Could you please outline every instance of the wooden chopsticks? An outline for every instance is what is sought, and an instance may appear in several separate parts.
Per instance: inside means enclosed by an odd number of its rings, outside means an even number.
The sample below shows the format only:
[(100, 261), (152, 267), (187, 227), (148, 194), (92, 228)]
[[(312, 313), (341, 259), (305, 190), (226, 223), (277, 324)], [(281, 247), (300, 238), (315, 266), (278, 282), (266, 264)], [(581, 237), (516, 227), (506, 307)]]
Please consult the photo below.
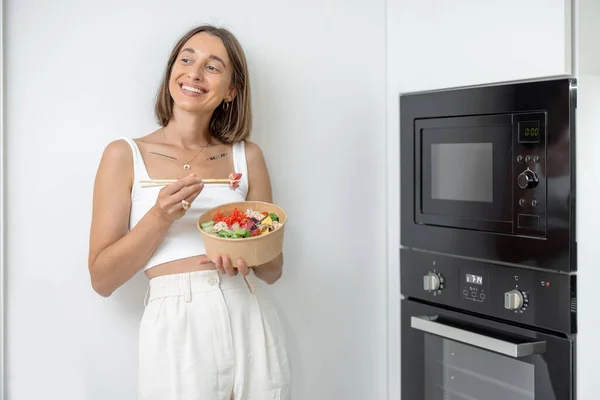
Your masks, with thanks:
[[(152, 180), (139, 180), (142, 188), (146, 187), (150, 187), (165, 186), (173, 183), (177, 181), (176, 179), (156, 179)], [(221, 179), (203, 179), (201, 183), (208, 184), (231, 184), (239, 181), (239, 179), (230, 179), (225, 178)]]

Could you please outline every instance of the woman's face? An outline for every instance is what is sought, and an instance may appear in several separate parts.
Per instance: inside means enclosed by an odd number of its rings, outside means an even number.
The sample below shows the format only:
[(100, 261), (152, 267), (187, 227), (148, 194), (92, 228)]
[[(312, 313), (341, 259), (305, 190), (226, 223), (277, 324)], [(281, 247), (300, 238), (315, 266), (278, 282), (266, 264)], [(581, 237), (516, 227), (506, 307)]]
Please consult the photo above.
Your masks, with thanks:
[(212, 112), (224, 100), (231, 101), (235, 92), (231, 87), (232, 67), (226, 50), (220, 38), (203, 32), (191, 37), (182, 48), (172, 67), (169, 83), (169, 90), (174, 102), (174, 106), (186, 111), (200, 113)]

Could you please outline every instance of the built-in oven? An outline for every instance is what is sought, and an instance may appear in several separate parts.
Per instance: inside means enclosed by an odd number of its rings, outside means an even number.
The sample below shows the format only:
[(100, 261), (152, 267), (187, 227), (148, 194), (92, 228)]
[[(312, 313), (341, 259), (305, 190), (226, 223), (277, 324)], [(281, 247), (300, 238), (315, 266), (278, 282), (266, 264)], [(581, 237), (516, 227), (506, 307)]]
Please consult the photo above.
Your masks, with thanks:
[(401, 244), (405, 247), (561, 271), (575, 270), (575, 222), (574, 125), (576, 90), (575, 81), (570, 78), (537, 82), (505, 84), (402, 95), (400, 100), (401, 136)]
[(402, 254), (401, 286), (404, 297), (401, 301), (401, 400), (575, 400), (575, 348), (576, 334), (575, 279), (571, 275), (519, 268), (501, 267), (474, 260), (403, 249)]

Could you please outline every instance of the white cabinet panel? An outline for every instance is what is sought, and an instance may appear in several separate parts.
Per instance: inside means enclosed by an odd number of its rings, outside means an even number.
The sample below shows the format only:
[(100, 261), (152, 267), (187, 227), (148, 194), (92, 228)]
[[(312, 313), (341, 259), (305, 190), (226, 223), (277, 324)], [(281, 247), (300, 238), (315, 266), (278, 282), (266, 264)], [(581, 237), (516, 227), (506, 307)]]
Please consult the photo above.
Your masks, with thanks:
[(396, 10), (398, 26), (393, 30), (398, 33), (399, 88), (402, 92), (460, 86), (503, 81), (537, 78), (571, 73), (571, 0), (504, 0), (500, 1), (462, 0), (451, 1), (435, 0), (395, 0), (400, 3)]

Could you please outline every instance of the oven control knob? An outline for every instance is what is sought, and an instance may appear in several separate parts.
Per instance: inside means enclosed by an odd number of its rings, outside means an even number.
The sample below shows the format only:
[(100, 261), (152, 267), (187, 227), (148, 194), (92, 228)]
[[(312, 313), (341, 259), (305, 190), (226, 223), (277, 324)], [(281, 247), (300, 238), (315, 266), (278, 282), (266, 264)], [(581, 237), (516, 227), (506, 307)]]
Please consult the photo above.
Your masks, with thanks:
[(440, 289), (441, 281), (441, 279), (439, 275), (431, 272), (429, 273), (423, 277), (423, 289), (426, 291), (431, 292), (436, 291)]
[(515, 289), (504, 294), (504, 307), (509, 310), (517, 310), (521, 309), (524, 303), (524, 296), (519, 290)]
[(535, 187), (538, 183), (538, 179), (536, 175), (533, 171), (529, 170), (525, 170), (525, 171), (521, 173), (518, 177), (517, 181), (518, 185), (521, 189), (526, 189)]

